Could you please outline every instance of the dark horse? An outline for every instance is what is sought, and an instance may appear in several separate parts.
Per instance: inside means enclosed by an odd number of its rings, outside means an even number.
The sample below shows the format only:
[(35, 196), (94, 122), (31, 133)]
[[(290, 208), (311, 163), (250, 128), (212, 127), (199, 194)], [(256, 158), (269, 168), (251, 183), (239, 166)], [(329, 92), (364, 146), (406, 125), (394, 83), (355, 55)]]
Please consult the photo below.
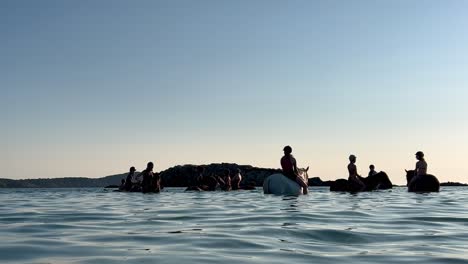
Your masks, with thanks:
[(334, 182), (330, 185), (330, 191), (351, 192), (368, 191), (379, 190), (392, 189), (393, 185), (388, 176), (385, 172), (380, 172), (376, 174), (365, 178), (359, 176), (360, 180), (365, 184), (364, 190), (361, 190), (361, 187), (354, 183), (344, 179), (339, 179)]
[(408, 190), (410, 192), (439, 192), (440, 186), (439, 180), (434, 176), (433, 175), (429, 175), (419, 176), (416, 180), (412, 182), (411, 180), (415, 177), (415, 171), (413, 170), (407, 171), (409, 170), (404, 170), (406, 171), (406, 175)]

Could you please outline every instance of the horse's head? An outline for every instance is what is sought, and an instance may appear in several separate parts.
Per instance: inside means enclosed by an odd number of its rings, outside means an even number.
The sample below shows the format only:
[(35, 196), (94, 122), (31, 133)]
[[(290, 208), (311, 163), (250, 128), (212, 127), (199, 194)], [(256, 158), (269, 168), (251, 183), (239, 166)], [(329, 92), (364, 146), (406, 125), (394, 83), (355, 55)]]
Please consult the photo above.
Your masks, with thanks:
[(309, 179), (308, 173), (309, 167), (305, 168), (298, 168), (299, 175), (303, 180), (306, 183), (308, 183), (308, 179)]
[(405, 170), (406, 174), (407, 184), (409, 184), (415, 175), (415, 171), (413, 170)]

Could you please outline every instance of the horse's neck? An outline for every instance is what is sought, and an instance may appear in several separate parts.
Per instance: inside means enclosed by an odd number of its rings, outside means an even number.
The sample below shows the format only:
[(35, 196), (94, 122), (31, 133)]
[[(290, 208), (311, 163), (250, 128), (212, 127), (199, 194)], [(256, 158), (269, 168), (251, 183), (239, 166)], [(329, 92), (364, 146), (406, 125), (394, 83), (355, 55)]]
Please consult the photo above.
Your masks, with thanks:
[(301, 171), (299, 171), (299, 177), (303, 180), (305, 181), (309, 179), (308, 178), (305, 172)]

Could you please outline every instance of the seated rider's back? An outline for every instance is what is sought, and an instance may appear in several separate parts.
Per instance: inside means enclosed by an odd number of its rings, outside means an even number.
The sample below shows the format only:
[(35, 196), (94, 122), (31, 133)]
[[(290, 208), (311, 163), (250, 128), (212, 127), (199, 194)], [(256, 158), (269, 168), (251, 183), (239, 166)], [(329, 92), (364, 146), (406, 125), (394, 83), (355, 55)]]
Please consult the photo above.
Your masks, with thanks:
[(427, 168), (428, 166), (426, 161), (425, 160), (421, 160), (416, 163), (416, 170), (417, 176), (426, 175), (427, 173)]
[(295, 181), (296, 177), (297, 177), (295, 169), (296, 163), (296, 162), (295, 158), (291, 155), (286, 155), (282, 157), (281, 162), (282, 169), (283, 171), (283, 175), (292, 180)]
[(128, 192), (131, 189), (132, 185), (132, 179), (134, 175), (133, 174), (135, 173), (129, 173), (126, 178), (125, 184), (125, 188)]
[(348, 166), (349, 176), (348, 181), (350, 182), (351, 186), (356, 186), (354, 187), (363, 190), (365, 187), (365, 185), (362, 181), (362, 177), (357, 173), (357, 167), (354, 163), (350, 163)]
[(355, 164), (351, 163), (348, 166), (349, 178), (353, 178), (357, 176), (357, 168)]
[(294, 170), (295, 158), (291, 155), (288, 156), (286, 155), (281, 158), (281, 164), (283, 172), (288, 173), (294, 172)]
[(151, 191), (153, 186), (152, 184), (153, 178), (153, 172), (146, 169), (142, 172), (143, 176), (142, 185), (143, 191), (146, 192)]

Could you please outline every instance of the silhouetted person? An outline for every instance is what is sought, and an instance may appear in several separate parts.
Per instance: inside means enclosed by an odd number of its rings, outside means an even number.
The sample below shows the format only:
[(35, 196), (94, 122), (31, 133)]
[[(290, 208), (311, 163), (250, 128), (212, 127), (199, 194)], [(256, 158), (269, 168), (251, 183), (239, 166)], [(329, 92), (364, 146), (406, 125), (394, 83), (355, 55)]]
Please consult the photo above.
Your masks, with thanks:
[(410, 183), (411, 186), (411, 182), (415, 181), (416, 179), (420, 177), (425, 177), (423, 176), (427, 175), (427, 170), (428, 166), (426, 160), (425, 162), (424, 154), (422, 151), (418, 151), (415, 155), (417, 160), (418, 160), (416, 164), (415, 175), (412, 179)]
[(152, 192), (153, 190), (153, 172), (154, 164), (151, 162), (150, 161), (147, 165), (147, 167), (141, 174), (143, 178), (142, 183), (142, 192), (145, 193)]
[(284, 155), (281, 159), (281, 164), (283, 172), (283, 175), (292, 180), (298, 183), (303, 189), (303, 193), (306, 194), (308, 193), (308, 185), (297, 175), (299, 175), (297, 167), (297, 164), (296, 160), (291, 153), (292, 153), (292, 149), (290, 146), (286, 146), (283, 150), (284, 151)]
[(240, 183), (242, 180), (241, 170), (239, 169), (238, 168), (236, 173), (232, 178), (231, 182), (232, 184), (232, 188), (233, 190), (237, 190), (240, 189)]
[(121, 191), (125, 190), (126, 181), (127, 180), (123, 179), (121, 181), (120, 187), (119, 185), (119, 190)]
[(161, 188), (162, 190), (160, 174), (158, 173), (153, 173), (152, 184), (152, 191), (155, 192), (160, 192)]
[(375, 171), (375, 167), (374, 165), (370, 165), (369, 168), (370, 170), (368, 174), (369, 177), (372, 176), (376, 175), (378, 173)]
[(424, 157), (425, 156), (423, 152), (422, 151), (418, 151), (415, 155), (418, 161), (416, 164), (416, 168), (415, 170), (416, 176), (423, 176), (427, 175), (427, 171), (428, 165)]
[(201, 166), (199, 166), (196, 168), (197, 174), (197, 176), (195, 180), (195, 185), (193, 186), (188, 187), (187, 191), (188, 190), (205, 191), (208, 189), (208, 186), (204, 185), (204, 178), (203, 173), (204, 175), (205, 168)]
[(357, 168), (355, 164), (357, 159), (355, 155), (350, 155), (349, 159), (350, 163), (348, 166), (349, 177), (348, 180), (351, 184), (357, 185), (359, 190), (361, 191), (365, 189), (366, 186), (365, 185), (359, 178), (360, 177), (357, 172)]
[(142, 190), (143, 172), (139, 172), (141, 173), (135, 174), (133, 175), (132, 180), (132, 191), (135, 192), (140, 192)]
[(198, 174), (197, 181), (198, 188), (205, 191), (215, 191), (217, 186), (218, 186), (218, 182), (216, 178), (213, 176), (212, 175), (210, 176), (205, 175), (205, 168), (201, 166), (200, 165), (197, 169)]
[(206, 190), (211, 191), (215, 191), (216, 189), (219, 185), (218, 181), (214, 175), (206, 176), (206, 175), (202, 178), (204, 178), (204, 185), (205, 185), (209, 188)]
[(227, 191), (231, 191), (232, 188), (231, 183), (230, 171), (229, 169), (225, 169), (223, 173), (223, 178), (222, 178), (218, 176), (218, 181), (220, 185), (222, 190)]
[(131, 167), (125, 181), (125, 190), (127, 191), (131, 191), (132, 187), (132, 181), (136, 170), (135, 167)]

